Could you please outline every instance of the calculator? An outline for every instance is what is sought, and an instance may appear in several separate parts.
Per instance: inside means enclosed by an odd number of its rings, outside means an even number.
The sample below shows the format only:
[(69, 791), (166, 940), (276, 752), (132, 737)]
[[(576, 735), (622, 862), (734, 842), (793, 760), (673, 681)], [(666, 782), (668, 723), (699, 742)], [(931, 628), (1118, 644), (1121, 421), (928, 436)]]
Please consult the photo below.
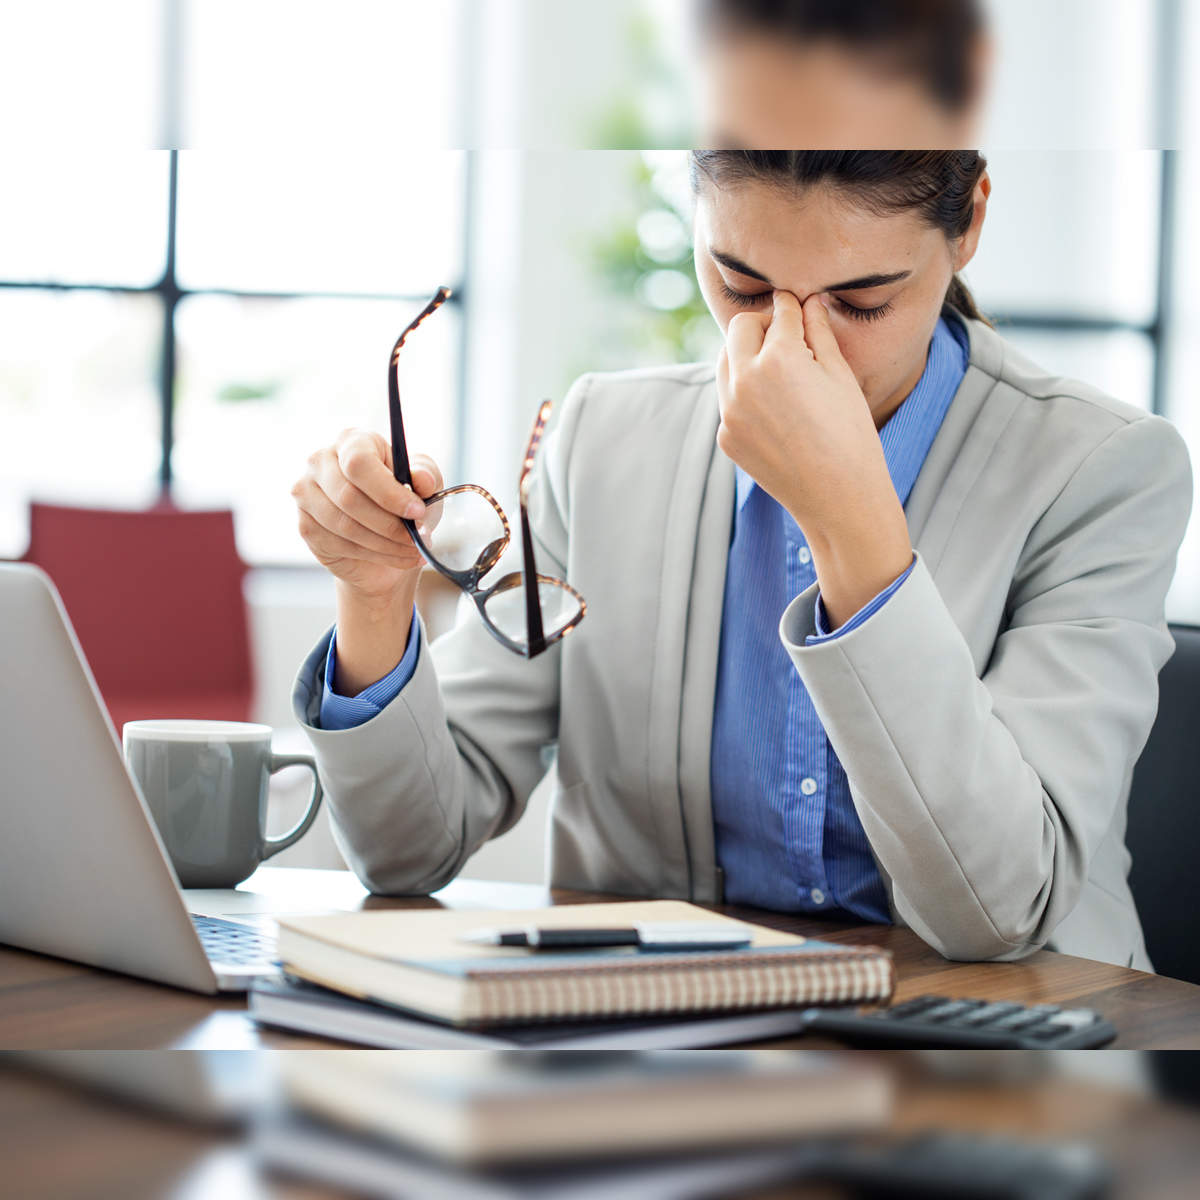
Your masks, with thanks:
[(932, 1131), (882, 1145), (845, 1144), (820, 1150), (805, 1176), (842, 1185), (857, 1200), (1096, 1200), (1108, 1195), (1114, 1172), (1095, 1147), (1081, 1143), (1058, 1144), (960, 1132)]
[(807, 1011), (804, 1032), (826, 1036), (849, 1045), (900, 1048), (1078, 1049), (1105, 1045), (1117, 1036), (1114, 1027), (1095, 1010), (1047, 1005), (1024, 1006), (1014, 1003), (923, 995), (891, 1008), (864, 1011), (841, 1008), (814, 1008)]

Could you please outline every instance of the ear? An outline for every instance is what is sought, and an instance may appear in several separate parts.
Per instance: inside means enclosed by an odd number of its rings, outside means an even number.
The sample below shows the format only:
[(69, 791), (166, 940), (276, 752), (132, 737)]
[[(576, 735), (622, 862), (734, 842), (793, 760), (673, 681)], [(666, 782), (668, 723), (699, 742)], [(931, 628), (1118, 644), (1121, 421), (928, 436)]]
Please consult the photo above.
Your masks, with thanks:
[(985, 217), (991, 189), (990, 175), (985, 171), (975, 186), (973, 201), (973, 211), (971, 223), (968, 229), (956, 242), (952, 255), (955, 273), (961, 270), (974, 258)]

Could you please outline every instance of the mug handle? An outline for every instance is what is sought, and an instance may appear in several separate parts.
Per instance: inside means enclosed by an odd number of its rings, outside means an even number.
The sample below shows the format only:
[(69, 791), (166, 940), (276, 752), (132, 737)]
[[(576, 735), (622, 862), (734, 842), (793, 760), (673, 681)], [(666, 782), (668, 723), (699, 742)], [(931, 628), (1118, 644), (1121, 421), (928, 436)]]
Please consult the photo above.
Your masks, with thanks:
[(295, 843), (310, 827), (318, 813), (323, 796), (323, 791), (315, 761), (311, 755), (284, 755), (271, 753), (268, 773), (273, 774), (287, 766), (305, 766), (313, 773), (313, 785), (308, 806), (303, 816), (291, 830), (277, 837), (265, 837), (263, 843), (264, 847), (263, 860), (267, 859)]

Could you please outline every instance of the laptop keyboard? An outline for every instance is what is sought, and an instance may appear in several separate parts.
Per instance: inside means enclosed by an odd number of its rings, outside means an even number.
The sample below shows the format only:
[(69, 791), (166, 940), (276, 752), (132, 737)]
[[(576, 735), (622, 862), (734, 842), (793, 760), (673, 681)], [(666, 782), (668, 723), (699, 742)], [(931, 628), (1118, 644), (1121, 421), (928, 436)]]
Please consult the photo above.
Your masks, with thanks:
[(270, 965), (274, 960), (276, 945), (275, 938), (258, 932), (244, 925), (222, 919), (192, 914), (191, 918), (207, 955), (214, 962), (238, 965)]

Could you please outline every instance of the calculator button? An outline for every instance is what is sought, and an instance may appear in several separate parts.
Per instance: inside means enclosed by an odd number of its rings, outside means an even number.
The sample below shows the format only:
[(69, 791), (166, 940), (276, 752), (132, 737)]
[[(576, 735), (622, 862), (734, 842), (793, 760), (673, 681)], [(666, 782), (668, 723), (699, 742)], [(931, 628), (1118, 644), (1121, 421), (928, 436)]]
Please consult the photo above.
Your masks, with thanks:
[(1047, 1041), (1061, 1037), (1070, 1031), (1048, 1022), (1035, 1027), (1022, 1031), (1025, 1036), (1040, 1040)]
[(1043, 1013), (1034, 1013), (1029, 1010), (1021, 1010), (1006, 1017), (1001, 1018), (992, 1023), (991, 1028), (1007, 1032), (1020, 1032), (1042, 1023), (1047, 1015)]
[(1009, 1016), (1022, 1011), (1020, 1006), (1016, 1004), (999, 1002), (986, 1004), (962, 1016), (957, 1023), (961, 1025), (974, 1026), (989, 1024), (1000, 1018)]
[(934, 1007), (921, 1014), (921, 1021), (947, 1022), (977, 1007), (978, 1002), (955, 1000)]
[(947, 998), (940, 996), (921, 996), (894, 1007), (883, 1010), (878, 1016), (885, 1019), (910, 1017), (947, 1002)]
[(1060, 1029), (1074, 1029), (1083, 1028), (1095, 1023), (1098, 1018), (1097, 1014), (1090, 1010), (1062, 1010), (1050, 1018), (1048, 1023)]

